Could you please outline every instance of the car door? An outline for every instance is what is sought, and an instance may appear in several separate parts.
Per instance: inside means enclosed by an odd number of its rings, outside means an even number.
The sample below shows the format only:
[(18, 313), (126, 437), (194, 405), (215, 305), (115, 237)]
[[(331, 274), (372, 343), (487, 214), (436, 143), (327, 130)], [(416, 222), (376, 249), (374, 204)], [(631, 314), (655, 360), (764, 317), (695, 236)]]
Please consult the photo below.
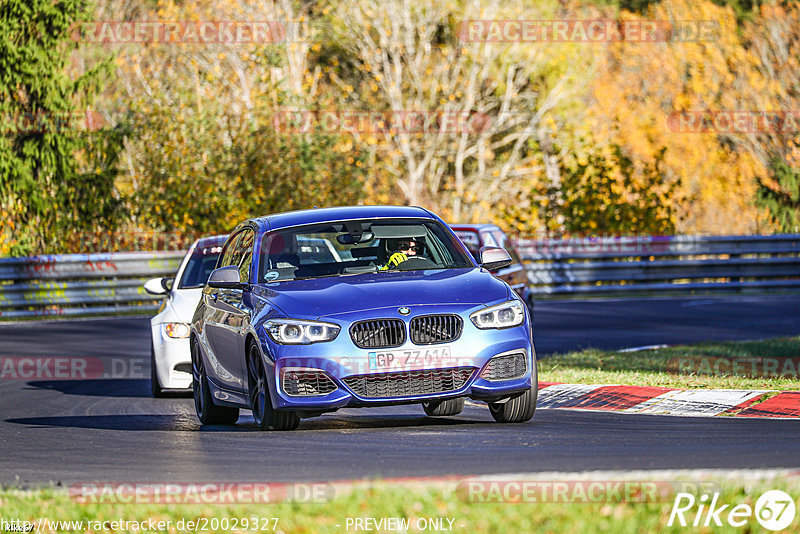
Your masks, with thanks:
[[(229, 370), (235, 371), (238, 378), (235, 383), (236, 389), (244, 391), (246, 371), (245, 354), (245, 338), (249, 325), (251, 309), (250, 289), (219, 289), (216, 305), (221, 311), (223, 319), (219, 329), (217, 339), (220, 346), (219, 356)], [(232, 260), (239, 269), (240, 278), (241, 282), (250, 282), (250, 267), (252, 262), (255, 233), (253, 229), (247, 228), (241, 232)]]
[[(243, 387), (241, 358), (238, 349), (237, 335), (241, 327), (241, 309), (235, 304), (241, 300), (241, 290), (235, 289), (209, 288), (208, 293), (204, 292), (206, 311), (205, 326), (208, 349), (207, 353), (209, 364), (207, 371), (210, 377), (220, 386), (240, 392)], [(224, 248), (217, 268), (233, 265), (239, 266), (242, 259), (242, 251), (240, 244), (248, 231), (252, 233), (252, 229), (246, 228), (230, 237)]]

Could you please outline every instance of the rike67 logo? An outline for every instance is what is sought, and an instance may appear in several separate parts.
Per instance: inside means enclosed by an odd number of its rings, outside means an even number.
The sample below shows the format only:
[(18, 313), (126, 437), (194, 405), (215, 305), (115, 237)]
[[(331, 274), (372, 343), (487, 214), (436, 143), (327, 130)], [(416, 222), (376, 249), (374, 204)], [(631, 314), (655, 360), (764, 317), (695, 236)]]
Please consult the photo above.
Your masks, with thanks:
[(744, 527), (753, 516), (763, 528), (773, 531), (779, 531), (788, 528), (794, 521), (797, 506), (791, 496), (781, 490), (771, 490), (762, 494), (756, 502), (754, 510), (749, 504), (739, 504), (731, 508), (731, 504), (720, 504), (719, 499), (719, 493), (714, 493), (712, 497), (705, 493), (697, 500), (694, 495), (687, 493), (677, 493), (675, 501), (667, 525), (672, 527), (676, 519), (681, 526), (707, 527), (712, 526), (723, 526), (723, 521), (734, 527)]

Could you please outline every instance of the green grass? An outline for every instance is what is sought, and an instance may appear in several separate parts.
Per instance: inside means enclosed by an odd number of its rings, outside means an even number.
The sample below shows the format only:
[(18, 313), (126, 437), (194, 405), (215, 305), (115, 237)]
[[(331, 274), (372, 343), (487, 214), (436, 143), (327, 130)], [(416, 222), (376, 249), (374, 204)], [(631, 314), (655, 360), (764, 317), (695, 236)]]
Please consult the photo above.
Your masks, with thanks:
[[(658, 386), (680, 388), (796, 390), (800, 390), (800, 368), (794, 367), (800, 358), (800, 337), (791, 337), (755, 341), (704, 343), (625, 353), (621, 352), (591, 349), (543, 358), (539, 362), (539, 381), (587, 384), (616, 384)], [(786, 360), (773, 361), (779, 371), (771, 376), (753, 376), (751, 360), (755, 358), (794, 358), (787, 364)], [(731, 362), (737, 358), (740, 363), (736, 369)], [(726, 359), (730, 362), (717, 363), (717, 358)]]
[[(296, 503), (221, 505), (83, 504), (71, 500), (65, 491), (50, 488), (24, 491), (10, 489), (0, 490), (0, 510), (3, 519), (30, 520), (46, 517), (51, 520), (116, 521), (145, 521), (151, 518), (158, 521), (196, 520), (200, 518), (278, 518), (277, 530), (287, 533), (338, 533), (355, 532), (352, 526), (346, 530), (347, 518), (410, 518), (413, 525), (418, 518), (454, 518), (452, 533), (569, 532), (593, 533), (608, 532), (642, 533), (659, 532), (750, 532), (763, 530), (753, 517), (748, 526), (735, 528), (725, 525), (721, 527), (698, 529), (667, 525), (674, 500), (674, 493), (654, 502), (627, 503), (612, 499), (605, 502), (575, 503), (469, 503), (462, 495), (454, 492), (453, 487), (413, 486), (400, 487), (395, 484), (379, 483), (365, 488), (357, 488), (344, 494), (338, 494), (330, 501), (316, 504)], [(715, 481), (713, 486), (720, 494), (719, 504), (748, 504), (753, 508), (758, 497), (766, 490), (779, 489), (787, 492), (796, 502), (800, 501), (800, 485), (796, 477), (757, 481)], [(795, 529), (800, 521), (797, 516), (787, 532)], [(256, 532), (253, 528), (238, 528), (238, 532)], [(206, 530), (213, 532), (231, 532), (220, 528)], [(692, 521), (696, 507), (686, 517)], [(691, 492), (699, 499), (702, 491)], [(370, 532), (393, 531), (369, 529)], [(97, 532), (110, 532), (102, 527)], [(145, 529), (139, 532), (159, 532)]]

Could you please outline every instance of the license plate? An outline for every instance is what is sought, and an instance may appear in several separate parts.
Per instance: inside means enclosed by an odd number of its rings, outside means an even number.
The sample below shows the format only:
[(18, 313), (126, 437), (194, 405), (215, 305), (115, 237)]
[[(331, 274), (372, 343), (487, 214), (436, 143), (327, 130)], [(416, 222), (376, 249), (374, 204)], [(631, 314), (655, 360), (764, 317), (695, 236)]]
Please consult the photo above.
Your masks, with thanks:
[(432, 348), (391, 351), (384, 351), (368, 352), (369, 367), (373, 370), (397, 369), (408, 370), (442, 367), (452, 365), (452, 358), (449, 346)]

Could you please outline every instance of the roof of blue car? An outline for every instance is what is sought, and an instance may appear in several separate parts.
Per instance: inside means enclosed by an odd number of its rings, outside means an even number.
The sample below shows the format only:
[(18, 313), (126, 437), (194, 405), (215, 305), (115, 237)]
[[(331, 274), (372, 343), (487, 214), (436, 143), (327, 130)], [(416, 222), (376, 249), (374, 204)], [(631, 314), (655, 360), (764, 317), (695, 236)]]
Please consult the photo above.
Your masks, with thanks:
[(495, 228), (499, 228), (497, 225), (488, 223), (466, 224), (460, 224), (454, 223), (450, 224), (451, 228), (456, 228), (477, 230)]
[(349, 206), (347, 207), (319, 208), (286, 212), (253, 218), (252, 220), (264, 228), (274, 229), (306, 224), (311, 224), (321, 222), (354, 219), (387, 218), (403, 218), (407, 217), (426, 218), (434, 218), (428, 211), (420, 207), (398, 206)]

